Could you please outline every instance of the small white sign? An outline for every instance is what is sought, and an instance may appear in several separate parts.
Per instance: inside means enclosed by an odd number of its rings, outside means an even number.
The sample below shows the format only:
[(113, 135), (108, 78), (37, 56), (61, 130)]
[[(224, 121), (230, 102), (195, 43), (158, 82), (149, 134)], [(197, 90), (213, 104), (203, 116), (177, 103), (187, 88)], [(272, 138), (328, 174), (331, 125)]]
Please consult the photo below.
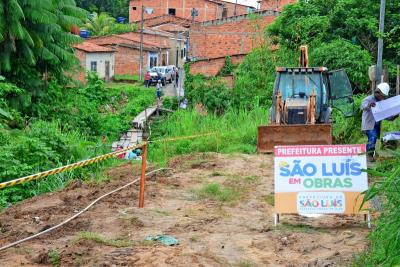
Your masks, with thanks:
[(400, 96), (395, 96), (382, 101), (376, 102), (376, 106), (372, 108), (372, 111), (375, 121), (380, 121), (396, 115), (400, 114)]
[(345, 204), (345, 197), (344, 193), (340, 192), (299, 192), (297, 195), (297, 207), (298, 213), (303, 214), (332, 214), (338, 213), (340, 214), (345, 212), (346, 205)]

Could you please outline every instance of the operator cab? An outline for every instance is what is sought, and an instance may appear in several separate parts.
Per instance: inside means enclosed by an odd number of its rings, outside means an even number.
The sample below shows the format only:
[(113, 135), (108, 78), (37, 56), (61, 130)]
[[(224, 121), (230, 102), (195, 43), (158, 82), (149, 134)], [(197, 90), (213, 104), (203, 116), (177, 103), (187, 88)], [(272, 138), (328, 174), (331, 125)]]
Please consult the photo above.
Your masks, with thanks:
[(293, 68), (277, 68), (277, 74), (275, 82), (274, 91), (273, 104), (271, 110), (271, 122), (275, 122), (275, 110), (278, 92), (280, 95), (280, 99), (283, 104), (282, 110), (284, 114), (279, 117), (284, 118), (283, 124), (307, 124), (309, 121), (310, 103), (311, 99), (315, 105), (315, 117), (316, 123), (329, 123), (332, 111), (332, 107), (337, 108), (347, 116), (353, 116), (354, 104), (352, 100), (352, 89), (346, 73), (342, 70), (329, 72), (327, 68), (323, 67), (297, 67)]

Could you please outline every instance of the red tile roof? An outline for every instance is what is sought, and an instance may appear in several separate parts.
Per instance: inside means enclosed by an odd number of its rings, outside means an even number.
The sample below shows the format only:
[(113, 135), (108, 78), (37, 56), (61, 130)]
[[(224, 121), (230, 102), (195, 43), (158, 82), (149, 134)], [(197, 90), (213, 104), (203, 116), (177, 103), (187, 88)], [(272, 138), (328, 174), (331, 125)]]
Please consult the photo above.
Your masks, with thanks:
[[(126, 34), (122, 34), (116, 35), (122, 38), (124, 38), (135, 42), (139, 42), (140, 44), (140, 35), (137, 33), (124, 33)], [(170, 45), (167, 43), (166, 42), (163, 44), (158, 43), (149, 41), (148, 40), (144, 40), (143, 44), (146, 45), (155, 47), (160, 48), (170, 48)], [(144, 35), (144, 39), (146, 38)]]
[(100, 46), (96, 44), (86, 41), (85, 42), (72, 46), (77, 49), (82, 50), (89, 53), (97, 53), (95, 52), (108, 53), (115, 52), (115, 50), (108, 47)]
[[(112, 35), (97, 37), (95, 37), (88, 39), (88, 42), (91, 42), (101, 46), (108, 45), (119, 45), (124, 44), (131, 45), (135, 45), (139, 46), (140, 44), (140, 35), (137, 33), (125, 33), (127, 34)], [(149, 38), (144, 33), (144, 38), (143, 47), (146, 49), (156, 50), (160, 48), (170, 48), (170, 45), (166, 43), (164, 44), (148, 41), (145, 39)]]
[(160, 30), (168, 32), (188, 32), (189, 30), (189, 29), (180, 25), (174, 24), (172, 23), (169, 23), (161, 25), (154, 27), (158, 30)]

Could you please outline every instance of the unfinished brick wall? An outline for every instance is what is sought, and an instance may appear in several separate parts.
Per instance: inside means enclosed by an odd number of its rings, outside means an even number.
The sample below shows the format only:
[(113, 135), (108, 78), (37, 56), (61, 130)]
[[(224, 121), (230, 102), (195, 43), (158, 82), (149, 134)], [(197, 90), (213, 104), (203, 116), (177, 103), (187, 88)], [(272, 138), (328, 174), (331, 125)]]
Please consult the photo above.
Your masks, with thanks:
[[(144, 13), (144, 18), (151, 18), (170, 14), (169, 10), (175, 10), (175, 16), (183, 18), (192, 19), (191, 14), (192, 7), (198, 9), (198, 16), (194, 19), (197, 21), (204, 21), (222, 18), (224, 15), (228, 16), (232, 16), (234, 11), (234, 4), (217, 0), (146, 0), (131, 0), (129, 7), (129, 21), (133, 22), (141, 20), (141, 7), (143, 6), (153, 8), (153, 13), (150, 15)], [(248, 6), (237, 5), (236, 9), (237, 15), (248, 13)], [(226, 11), (223, 10), (225, 6)]]
[(73, 78), (83, 83), (87, 82), (86, 81), (86, 53), (83, 51), (76, 49), (75, 50), (75, 56), (79, 59), (80, 63), (80, 64), (77, 68), (73, 70), (72, 75)]
[(249, 16), (239, 16), (218, 20), (193, 24), (190, 33), (190, 46), (189, 57), (197, 59), (202, 59), (217, 58), (223, 56), (249, 53), (253, 49), (260, 46), (264, 42), (263, 35), (265, 26), (273, 22), (273, 21), (279, 13), (272, 11), (264, 11), (258, 13), (259, 19), (253, 19)]
[[(190, 65), (190, 73), (193, 74), (201, 74), (210, 77), (216, 76), (218, 74), (225, 64), (225, 57), (219, 57), (221, 58), (217, 58), (205, 60), (194, 62)], [(232, 63), (236, 65), (241, 63), (246, 55), (233, 55), (232, 57), (231, 55)]]
[(176, 16), (168, 15), (164, 15), (162, 16), (154, 17), (144, 20), (144, 26), (147, 27), (153, 27), (166, 24), (169, 23), (171, 23), (184, 26), (184, 27), (188, 27), (191, 25), (192, 21), (192, 20), (187, 19), (178, 17)]
[(284, 6), (288, 5), (289, 4), (295, 3), (298, 1), (296, 0), (264, 0), (261, 4), (261, 5), (260, 9), (263, 10), (282, 10)]

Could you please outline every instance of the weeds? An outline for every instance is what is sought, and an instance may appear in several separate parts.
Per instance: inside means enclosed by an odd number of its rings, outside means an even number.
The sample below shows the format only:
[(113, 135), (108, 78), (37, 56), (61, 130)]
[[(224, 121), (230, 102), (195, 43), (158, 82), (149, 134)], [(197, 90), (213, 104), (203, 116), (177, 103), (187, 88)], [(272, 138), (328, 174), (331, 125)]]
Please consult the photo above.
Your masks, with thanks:
[[(70, 90), (60, 88), (55, 84), (49, 85), (48, 94), (42, 99), (42, 103), (35, 105), (36, 117), (31, 117), (28, 127), (21, 129), (0, 129), (0, 182), (2, 182), (54, 168), (109, 152), (111, 142), (117, 140), (120, 134), (130, 128), (130, 121), (145, 107), (152, 103), (154, 99), (154, 90), (141, 88), (133, 85), (122, 85), (106, 90), (103, 82), (92, 77), (87, 87)], [(0, 191), (0, 207), (6, 207), (15, 202), (44, 193), (61, 189), (73, 179), (84, 179), (88, 176), (91, 181), (105, 182), (108, 178), (103, 173), (104, 169), (115, 165), (118, 161), (109, 160), (69, 172), (54, 175), (42, 180), (28, 183)]]
[(269, 194), (271, 195), (265, 195), (263, 198), (263, 200), (267, 203), (272, 206), (274, 206), (274, 201), (275, 199), (274, 194)]
[(376, 197), (383, 199), (383, 210), (376, 222), (376, 229), (369, 235), (370, 245), (369, 249), (358, 257), (354, 264), (357, 266), (396, 266), (400, 265), (400, 242), (399, 240), (400, 232), (400, 154), (398, 150), (396, 158), (379, 163), (374, 170), (370, 170), (370, 175), (378, 177), (372, 185), (369, 190), (365, 192), (364, 201), (369, 201)]
[(231, 202), (238, 199), (240, 197), (240, 193), (235, 190), (232, 188), (228, 187), (224, 187), (217, 183), (210, 183), (205, 185), (200, 189), (195, 192), (195, 193), (198, 199), (210, 199), (219, 201), (224, 202)]
[(248, 183), (252, 184), (258, 182), (261, 178), (261, 177), (254, 175), (250, 176), (248, 176), (244, 177), (244, 180)]
[(150, 144), (149, 157), (152, 161), (155, 161), (162, 165), (166, 165), (169, 158), (174, 156), (199, 152), (207, 152), (230, 153), (234, 152), (245, 153), (255, 153), (257, 140), (257, 127), (267, 123), (267, 109), (259, 108), (248, 112), (244, 111), (227, 110), (222, 116), (211, 114), (205, 116), (201, 115), (194, 110), (190, 110), (186, 111), (180, 110), (156, 122), (152, 126), (152, 139), (168, 138), (172, 137), (187, 136), (205, 133), (214, 133), (213, 135), (195, 138), (190, 140), (180, 140), (169, 143), (156, 143)]
[(53, 266), (57, 267), (61, 265), (61, 258), (60, 254), (58, 250), (52, 250), (48, 252), (48, 257), (50, 262)]
[(79, 242), (81, 240), (85, 240), (92, 241), (99, 244), (120, 248), (123, 247), (129, 247), (133, 246), (134, 243), (128, 240), (116, 239), (108, 239), (105, 237), (97, 233), (91, 232), (80, 232), (75, 238), (73, 241), (75, 243)]

